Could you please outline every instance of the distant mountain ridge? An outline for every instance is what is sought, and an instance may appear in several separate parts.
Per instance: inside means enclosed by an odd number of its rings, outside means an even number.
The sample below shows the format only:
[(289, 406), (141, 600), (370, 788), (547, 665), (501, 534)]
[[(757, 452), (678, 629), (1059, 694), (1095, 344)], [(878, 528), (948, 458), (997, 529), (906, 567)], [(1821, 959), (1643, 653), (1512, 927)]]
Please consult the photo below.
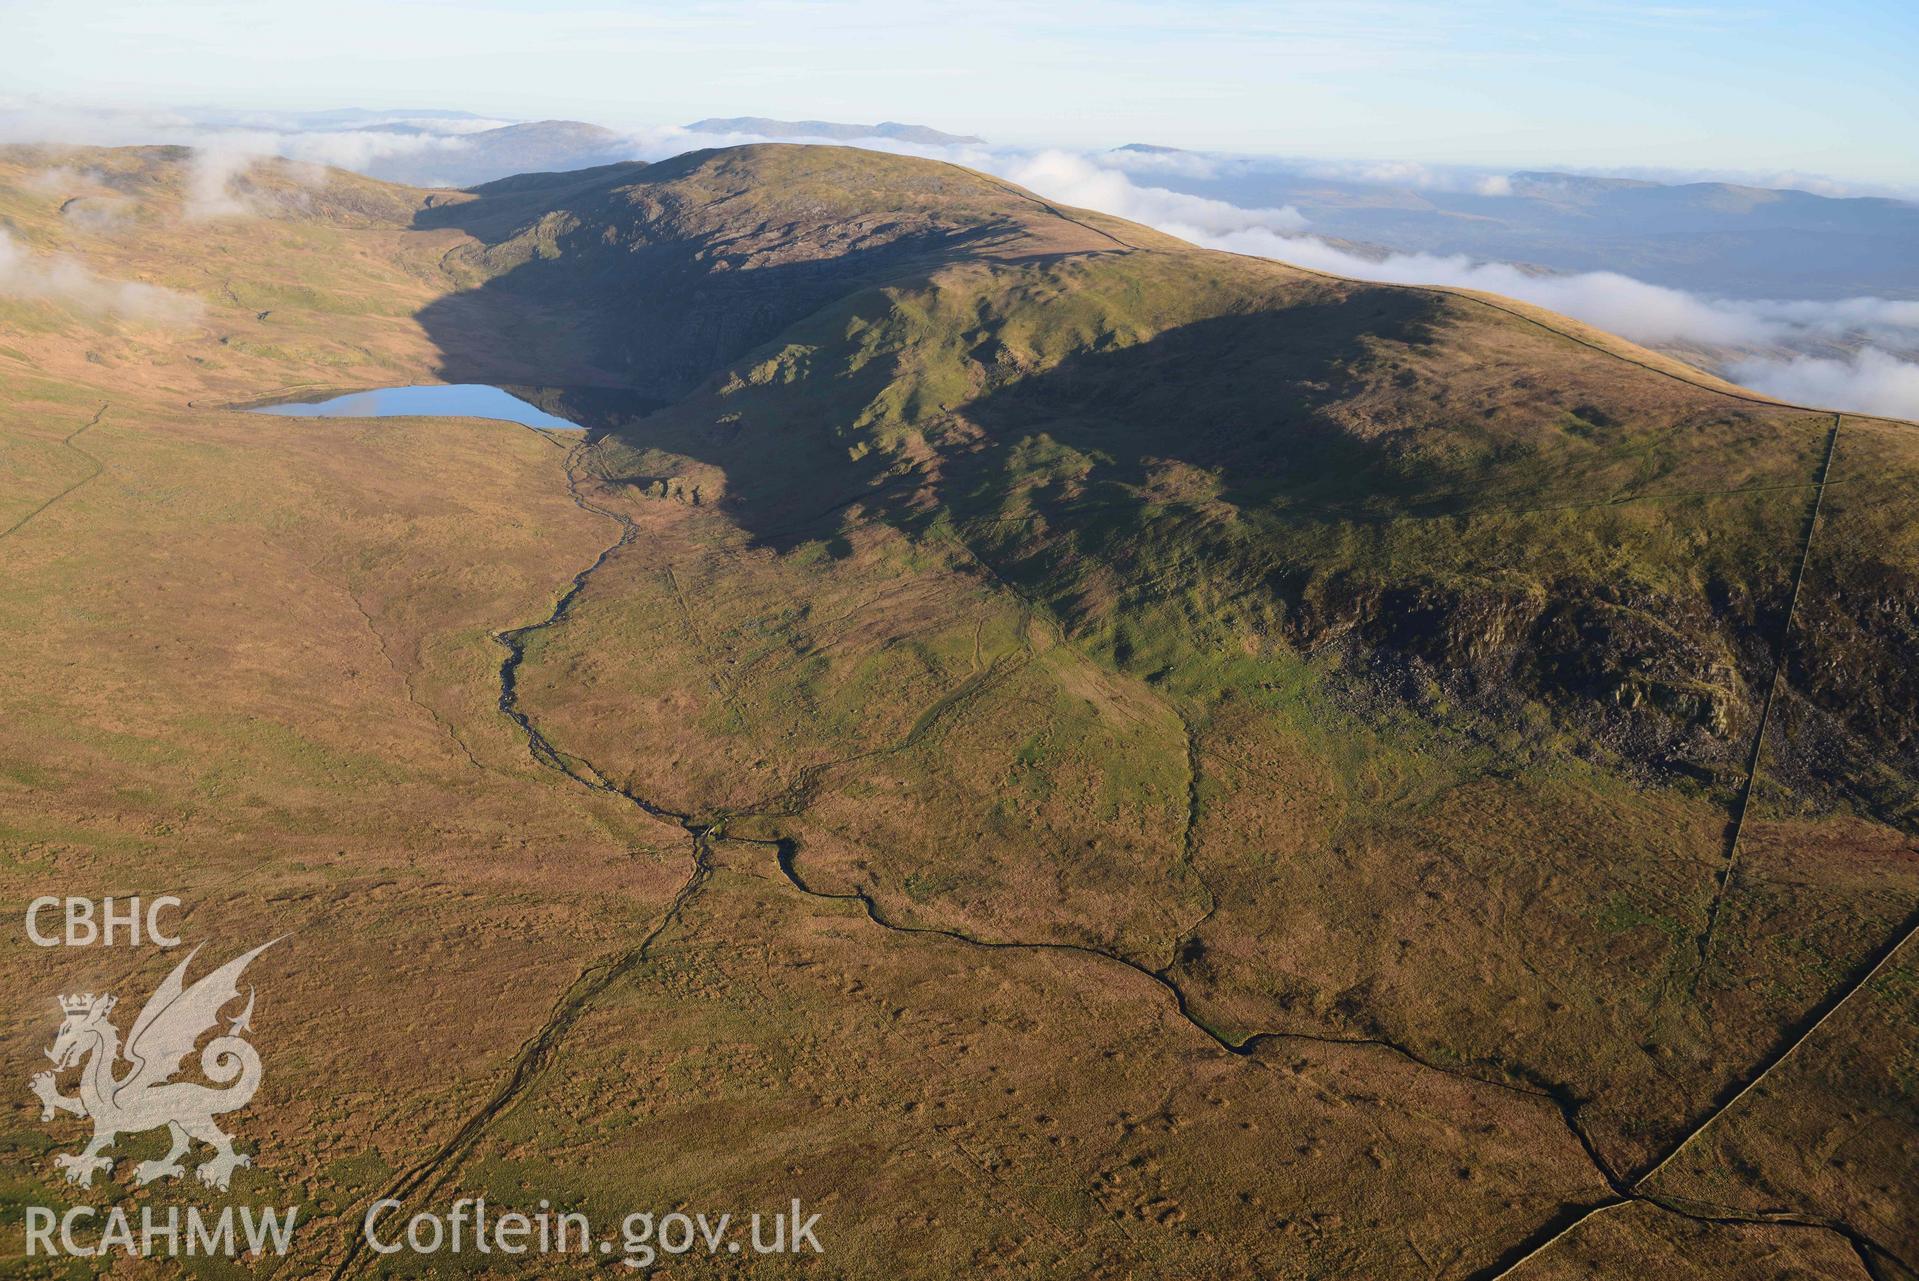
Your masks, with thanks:
[(610, 129), (580, 121), (549, 120), (515, 124), (458, 135), (453, 146), (379, 158), (366, 167), (371, 176), (415, 185), (469, 187), (519, 173), (569, 171), (632, 159), (634, 148), (628, 136)]
[(873, 125), (853, 124), (814, 120), (790, 121), (751, 116), (745, 117), (702, 119), (685, 127), (697, 133), (753, 135), (766, 138), (821, 138), (843, 141), (874, 137), (931, 146), (984, 143), (984, 139), (976, 136), (951, 134), (925, 126), (888, 121)]
[[(1138, 183), (1253, 209), (1292, 206), (1320, 240), (1379, 258), (1390, 252), (1458, 256), (1566, 273), (1613, 271), (1653, 284), (1729, 299), (1919, 298), (1919, 261), (1908, 250), (1919, 230), (1919, 203), (1881, 196), (1837, 196), (1786, 188), (1537, 170), (1514, 171), (1232, 155), (1132, 140), (1105, 153), (1110, 165), (1139, 169)], [(644, 143), (630, 133), (579, 121), (504, 122), (462, 111), (346, 109), (303, 113), (205, 117), (221, 127), (286, 127), (298, 132), (378, 133), (411, 142), (375, 148), (355, 166), (377, 178), (419, 186), (468, 188), (519, 174), (567, 172), (664, 155), (667, 150), (759, 138), (780, 141), (894, 142), (932, 148), (981, 145), (981, 138), (895, 121), (870, 124), (747, 116), (706, 118)]]
[[(370, 176), (422, 186), (473, 187), (519, 174), (575, 171), (635, 159), (638, 146), (631, 135), (583, 121), (543, 120), (454, 133), (441, 145), (375, 159), (365, 167)], [(977, 137), (949, 134), (923, 126), (893, 122), (865, 125), (817, 121), (782, 121), (756, 117), (699, 120), (686, 128), (693, 134), (750, 135), (772, 139), (825, 139), (842, 141), (879, 138), (928, 146), (980, 143)], [(332, 117), (353, 117), (357, 127), (391, 133), (426, 134), (438, 132), (408, 121), (372, 123), (377, 113), (337, 112)], [(427, 112), (411, 119), (426, 122)]]
[(1321, 238), (1387, 247), (1395, 251), (1531, 264), (1558, 272), (1615, 271), (1664, 286), (1731, 298), (1919, 297), (1919, 261), (1908, 250), (1919, 233), (1919, 204), (1883, 196), (1841, 196), (1724, 182), (1673, 182), (1531, 169), (1498, 175), (1476, 170), (1430, 173), (1305, 160), (1223, 155), (1135, 143), (1112, 149), (1115, 164), (1178, 157), (1186, 163), (1153, 165), (1146, 184), (1247, 208), (1293, 206)]

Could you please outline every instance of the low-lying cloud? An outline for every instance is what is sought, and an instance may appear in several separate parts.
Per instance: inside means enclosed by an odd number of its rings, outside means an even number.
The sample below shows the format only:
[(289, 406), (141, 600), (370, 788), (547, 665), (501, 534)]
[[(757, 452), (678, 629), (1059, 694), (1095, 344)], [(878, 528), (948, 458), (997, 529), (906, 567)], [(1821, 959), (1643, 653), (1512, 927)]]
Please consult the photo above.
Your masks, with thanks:
[(1706, 297), (1611, 272), (1552, 274), (1456, 255), (1393, 253), (1367, 257), (1301, 231), (1307, 222), (1296, 209), (1252, 210), (1138, 184), (1124, 173), (1075, 155), (1044, 153), (1003, 166), (999, 172), (1050, 198), (1141, 222), (1199, 245), (1274, 259), (1347, 277), (1389, 283), (1447, 286), (1496, 293), (1545, 307), (1641, 343), (1683, 347), (1827, 347), (1844, 341), (1857, 349), (1849, 355), (1748, 356), (1726, 365), (1726, 375), (1775, 397), (1835, 408), (1919, 418), (1919, 365), (1885, 351), (1919, 351), (1919, 302), (1865, 297), (1837, 300), (1731, 300)]
[(239, 180), (255, 165), (269, 157), (285, 161), (284, 174), (308, 185), (324, 183), (326, 166), (361, 171), (386, 158), (457, 154), (472, 146), (465, 138), (455, 135), (385, 133), (374, 131), (343, 131), (289, 133), (247, 128), (197, 133), (193, 142), (185, 212), (189, 218), (202, 219), (245, 215), (266, 212), (238, 186)]
[[(1123, 150), (1089, 154), (1061, 150), (1021, 151), (971, 143), (940, 147), (871, 137), (854, 146), (948, 161), (1007, 177), (1048, 198), (1134, 220), (1204, 246), (1265, 257), (1364, 280), (1467, 288), (1509, 296), (1565, 314), (1641, 343), (1735, 353), (1720, 372), (1771, 395), (1859, 411), (1919, 417), (1919, 364), (1903, 357), (1919, 354), (1919, 302), (1869, 297), (1834, 300), (1737, 300), (1709, 297), (1607, 271), (1557, 274), (1458, 255), (1355, 251), (1310, 234), (1308, 221), (1296, 207), (1252, 208), (1150, 185), (1152, 174), (1200, 176), (1255, 162), (1172, 150)], [(361, 171), (395, 158), (459, 157), (472, 147), (466, 135), (504, 123), (494, 120), (353, 116), (352, 124), (286, 128), (278, 120), (238, 118), (218, 122), (161, 113), (88, 113), (50, 118), (43, 104), (0, 100), (0, 137), (108, 144), (168, 141), (194, 147), (186, 211), (190, 218), (213, 218), (263, 212), (241, 178), (265, 156), (282, 156), (293, 179), (318, 182), (326, 165)], [(1503, 196), (1513, 194), (1508, 176), (1465, 167), (1317, 160), (1292, 165), (1314, 177)], [(611, 154), (652, 161), (693, 149), (769, 141), (847, 144), (844, 140), (767, 139), (752, 135), (713, 135), (665, 126), (629, 131), (608, 146)]]
[(4, 230), (0, 230), (0, 296), (37, 300), (67, 307), (83, 314), (113, 316), (140, 324), (185, 325), (197, 320), (203, 308), (199, 300), (178, 291), (137, 282), (115, 280), (99, 275), (72, 254), (36, 254)]
[(1753, 358), (1732, 362), (1725, 372), (1735, 381), (1771, 396), (1796, 403), (1833, 406), (1902, 418), (1919, 418), (1919, 363), (1901, 360), (1885, 352), (1867, 347), (1848, 360), (1815, 357)]
[(1894, 331), (1919, 328), (1919, 304), (1867, 297), (1826, 302), (1713, 299), (1608, 271), (1559, 274), (1530, 271), (1511, 264), (1474, 260), (1464, 255), (1390, 254), (1377, 258), (1360, 256), (1311, 236), (1284, 236), (1257, 229), (1246, 232), (1206, 237), (1211, 246), (1276, 259), (1340, 275), (1381, 282), (1458, 287), (1500, 294), (1554, 310), (1639, 342), (1674, 345), (1736, 346), (1789, 341), (1800, 336), (1831, 338), (1854, 333), (1891, 337)]
[(121, 231), (135, 222), (135, 202), (122, 197), (105, 196), (101, 197), (81, 197), (70, 200), (63, 204), (61, 211), (62, 218), (68, 225), (80, 230), (95, 233), (111, 233)]
[(1508, 172), (1480, 167), (1430, 164), (1400, 160), (1346, 161), (1328, 159), (1251, 156), (1214, 156), (1174, 149), (1117, 149), (1097, 154), (1097, 164), (1146, 177), (1161, 175), (1201, 180), (1268, 175), (1282, 175), (1331, 183), (1376, 185), (1406, 190), (1464, 193), (1486, 196), (1513, 196), (1515, 187)]
[(95, 146), (176, 145), (261, 156), (278, 155), (291, 160), (359, 169), (383, 157), (465, 148), (464, 135), (505, 123), (491, 120), (416, 120), (401, 116), (371, 118), (351, 127), (327, 128), (292, 127), (272, 123), (269, 116), (209, 119), (172, 111), (68, 107), (31, 98), (0, 98), (0, 141)]
[(1003, 175), (1040, 194), (1068, 200), (1072, 204), (1114, 214), (1127, 209), (1121, 216), (1156, 227), (1179, 226), (1206, 236), (1223, 237), (1255, 230), (1278, 232), (1302, 230), (1307, 222), (1295, 207), (1246, 208), (1218, 200), (1135, 184), (1122, 172), (1095, 164), (1081, 155), (1060, 151), (1044, 151), (1001, 169)]
[(136, 209), (135, 202), (112, 190), (102, 174), (97, 171), (56, 164), (27, 176), (24, 184), (27, 189), (41, 194), (65, 197), (60, 210), (62, 219), (70, 226), (83, 231), (98, 233), (116, 232), (132, 224)]
[(1220, 162), (1203, 154), (1174, 149), (1136, 149), (1118, 148), (1101, 155), (1100, 164), (1138, 174), (1162, 174), (1193, 179), (1210, 180), (1218, 177), (1221, 169)]
[(1411, 161), (1361, 161), (1306, 160), (1285, 166), (1292, 171), (1308, 177), (1334, 181), (1379, 185), (1421, 191), (1465, 192), (1485, 196), (1509, 196), (1513, 194), (1512, 178), (1504, 173), (1459, 166), (1434, 165)]
[(1794, 190), (1831, 198), (1879, 197), (1909, 201), (1919, 198), (1919, 187), (1839, 179), (1822, 174), (1790, 169), (1757, 170), (1712, 168), (1679, 168), (1652, 166), (1618, 166), (1610, 167), (1568, 166), (1562, 172), (1595, 177), (1635, 179), (1663, 184), (1718, 183), (1764, 189)]
[[(358, 127), (312, 129), (275, 127), (267, 117), (214, 121), (176, 112), (69, 108), (30, 98), (0, 99), (0, 141), (98, 146), (181, 145), (193, 150), (184, 213), (193, 220), (264, 213), (237, 182), (257, 162), (273, 156), (305, 169), (289, 169), (287, 175), (312, 184), (323, 180), (325, 165), (362, 171), (386, 158), (461, 154), (472, 146), (463, 135), (502, 123), (488, 120), (393, 117), (369, 117)], [(68, 169), (54, 168), (44, 174), (49, 183), (87, 177)]]

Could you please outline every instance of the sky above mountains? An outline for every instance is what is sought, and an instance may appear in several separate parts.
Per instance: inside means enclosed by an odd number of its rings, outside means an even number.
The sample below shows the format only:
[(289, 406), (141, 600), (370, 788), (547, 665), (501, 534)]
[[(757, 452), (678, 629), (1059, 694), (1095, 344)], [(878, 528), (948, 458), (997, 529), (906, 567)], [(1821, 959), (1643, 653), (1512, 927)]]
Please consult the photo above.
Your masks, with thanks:
[(578, 117), (621, 127), (735, 114), (912, 120), (1009, 143), (1104, 145), (1136, 140), (1198, 148), (1523, 166), (1650, 167), (1744, 173), (1775, 183), (1808, 173), (1899, 187), (1919, 186), (1919, 155), (1898, 136), (1919, 113), (1919, 91), (1906, 66), (1919, 41), (1919, 8), (1894, 0), (1669, 4), (1606, 0), (1531, 5), (1507, 0), (1218, 3), (1029, 5), (987, 0), (965, 6), (745, 0), (554, 9), (533, 0), (336, 0), (328, 5), (179, 0), (160, 7), (137, 0), (5, 0), (0, 79), (12, 94), (130, 105), (222, 103), (281, 111), (358, 102), (380, 108), (454, 105), (507, 118)]

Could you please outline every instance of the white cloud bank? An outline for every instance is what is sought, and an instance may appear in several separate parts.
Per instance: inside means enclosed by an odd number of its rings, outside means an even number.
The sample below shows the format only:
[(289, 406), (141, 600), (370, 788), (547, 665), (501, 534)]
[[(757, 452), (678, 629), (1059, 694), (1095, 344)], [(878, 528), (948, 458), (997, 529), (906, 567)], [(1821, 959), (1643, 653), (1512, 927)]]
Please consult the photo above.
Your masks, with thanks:
[(1222, 201), (1135, 184), (1122, 172), (1095, 164), (1081, 155), (1051, 149), (1022, 159), (1000, 170), (1003, 175), (1039, 194), (1161, 228), (1179, 226), (1204, 236), (1219, 238), (1254, 231), (1277, 233), (1303, 231), (1307, 221), (1292, 205), (1279, 208), (1245, 208)]
[(360, 171), (383, 159), (406, 156), (458, 154), (472, 145), (459, 135), (405, 134), (369, 131), (286, 132), (256, 129), (226, 129), (194, 133), (186, 209), (187, 217), (199, 219), (243, 215), (260, 212), (235, 188), (235, 181), (261, 160), (275, 156), (291, 163), (286, 175), (315, 186), (324, 181), (324, 166)]
[[(1506, 263), (1420, 253), (1356, 254), (1307, 233), (1308, 220), (1294, 207), (1250, 208), (1136, 182), (1129, 174), (1210, 172), (1216, 160), (1189, 152), (1107, 152), (1092, 156), (1060, 150), (1016, 151), (981, 145), (930, 146), (871, 137), (851, 145), (951, 162), (1001, 175), (1051, 199), (1144, 223), (1191, 242), (1366, 280), (1459, 287), (1500, 294), (1549, 308), (1642, 343), (1673, 346), (1799, 348), (1797, 355), (1750, 355), (1728, 363), (1723, 374), (1769, 395), (1823, 406), (1919, 419), (1919, 363), (1901, 356), (1919, 352), (1919, 302), (1864, 297), (1833, 301), (1717, 299), (1608, 272), (1545, 275)], [(394, 132), (376, 128), (287, 129), (265, 120), (218, 128), (185, 116), (138, 112), (51, 114), (42, 102), (0, 97), (0, 137), (39, 137), (107, 145), (165, 140), (194, 147), (188, 216), (217, 217), (254, 212), (234, 181), (262, 157), (279, 156), (299, 164), (364, 170), (385, 158), (439, 154), (454, 157), (471, 146), (462, 136), (501, 121), (399, 119), (421, 132)], [(1319, 161), (1312, 170), (1326, 177), (1510, 194), (1509, 179), (1470, 170), (1415, 165)], [(751, 135), (711, 135), (665, 126), (628, 131), (618, 146), (635, 159), (656, 160), (691, 149), (770, 141), (848, 144), (837, 140), (767, 139)]]
[[(235, 188), (235, 181), (262, 158), (277, 157), (308, 168), (305, 181), (319, 182), (321, 165), (362, 171), (384, 158), (461, 153), (473, 145), (461, 135), (501, 124), (493, 120), (382, 118), (362, 123), (405, 126), (409, 131), (370, 127), (306, 129), (277, 125), (268, 117), (214, 123), (182, 112), (66, 107), (33, 98), (0, 96), (0, 141), (100, 146), (181, 145), (193, 150), (186, 204), (187, 217), (200, 219), (259, 213)], [(64, 171), (49, 170), (50, 178)]]
[(88, 315), (109, 315), (144, 324), (179, 325), (192, 323), (201, 314), (201, 302), (191, 296), (162, 287), (101, 277), (78, 259), (66, 254), (35, 255), (5, 231), (0, 229), (0, 296), (47, 301)]
[(1797, 403), (1832, 406), (1902, 418), (1919, 419), (1919, 363), (1901, 360), (1885, 352), (1867, 347), (1850, 360), (1807, 357), (1784, 359), (1754, 359), (1735, 362), (1726, 371), (1732, 379), (1774, 397)]
[(1376, 259), (1355, 254), (1301, 231), (1307, 221), (1291, 206), (1276, 210), (1248, 209), (1138, 184), (1118, 170), (1069, 153), (1046, 152), (996, 165), (996, 171), (1049, 198), (1140, 222), (1197, 244), (1273, 259), (1352, 278), (1390, 283), (1449, 286), (1501, 294), (1568, 315), (1637, 342), (1715, 347), (1822, 345), (1843, 341), (1868, 344), (1846, 359), (1825, 356), (1747, 357), (1727, 365), (1726, 376), (1771, 396), (1813, 405), (1919, 419), (1919, 365), (1882, 350), (1919, 351), (1919, 302), (1865, 297), (1831, 301), (1714, 299), (1608, 272), (1542, 275), (1507, 263), (1476, 261), (1464, 256), (1392, 253)]

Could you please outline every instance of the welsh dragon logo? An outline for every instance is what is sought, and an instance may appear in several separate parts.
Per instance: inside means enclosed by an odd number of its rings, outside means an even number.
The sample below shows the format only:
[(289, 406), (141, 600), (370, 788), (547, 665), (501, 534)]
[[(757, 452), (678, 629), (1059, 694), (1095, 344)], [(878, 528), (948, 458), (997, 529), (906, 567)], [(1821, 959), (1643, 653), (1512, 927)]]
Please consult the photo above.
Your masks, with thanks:
[[(197, 947), (165, 978), (140, 1011), (122, 1049), (119, 1031), (108, 1017), (117, 1004), (114, 996), (89, 994), (59, 997), (63, 1021), (48, 1054), (55, 1068), (35, 1075), (29, 1084), (41, 1102), (43, 1123), (62, 1111), (93, 1120), (94, 1134), (82, 1152), (53, 1157), (68, 1182), (89, 1187), (96, 1172), (110, 1172), (115, 1161), (102, 1153), (118, 1136), (166, 1126), (172, 1147), (163, 1159), (139, 1162), (134, 1173), (136, 1185), (185, 1174), (181, 1160), (195, 1139), (212, 1147), (213, 1156), (195, 1168), (196, 1177), (206, 1186), (225, 1191), (236, 1168), (251, 1165), (249, 1157), (233, 1152), (232, 1138), (215, 1124), (214, 1117), (246, 1107), (262, 1080), (261, 1058), (244, 1036), (250, 1030), (255, 997), (249, 987), (245, 1008), (199, 1052), (200, 1069), (220, 1089), (190, 1081), (172, 1081), (205, 1033), (219, 1025), (222, 1010), (239, 997), (238, 980), (247, 965), (274, 942), (251, 950), (186, 987), (185, 974)], [(83, 1063), (76, 1097), (58, 1093), (58, 1074)]]

